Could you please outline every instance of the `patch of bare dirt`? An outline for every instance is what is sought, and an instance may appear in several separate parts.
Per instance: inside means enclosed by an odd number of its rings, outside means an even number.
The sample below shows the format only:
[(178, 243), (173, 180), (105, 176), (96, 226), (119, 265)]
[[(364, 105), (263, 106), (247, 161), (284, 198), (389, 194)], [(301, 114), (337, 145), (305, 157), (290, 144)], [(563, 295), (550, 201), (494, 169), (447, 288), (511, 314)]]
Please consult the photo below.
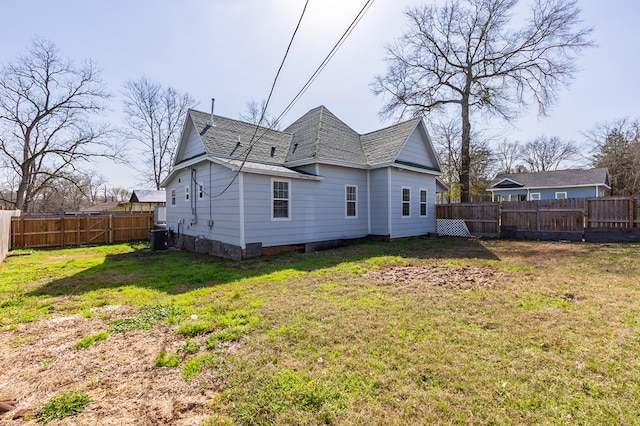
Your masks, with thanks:
[(489, 266), (468, 265), (458, 266), (452, 266), (440, 264), (431, 264), (429, 265), (401, 266), (391, 266), (369, 271), (362, 276), (384, 283), (382, 285), (390, 285), (397, 289), (408, 290), (421, 290), (433, 286), (455, 289), (466, 290), (489, 289), (501, 285), (505, 281), (507, 274)]
[(150, 330), (134, 330), (123, 333), (112, 333), (106, 340), (98, 341), (88, 348), (77, 350), (74, 343), (80, 338), (111, 328), (110, 319), (132, 315), (125, 307), (110, 307), (90, 319), (77, 315), (61, 317), (20, 325), (16, 330), (0, 333), (0, 401), (9, 401), (11, 410), (0, 413), (0, 425), (38, 425), (32, 414), (52, 397), (62, 391), (72, 390), (87, 393), (91, 399), (90, 405), (81, 413), (49, 424), (61, 425), (198, 425), (211, 416), (211, 401), (222, 382), (215, 375), (215, 371), (209, 371), (189, 382), (183, 379), (178, 368), (154, 367), (155, 359), (162, 350), (174, 354), (183, 341), (169, 326), (162, 324)]

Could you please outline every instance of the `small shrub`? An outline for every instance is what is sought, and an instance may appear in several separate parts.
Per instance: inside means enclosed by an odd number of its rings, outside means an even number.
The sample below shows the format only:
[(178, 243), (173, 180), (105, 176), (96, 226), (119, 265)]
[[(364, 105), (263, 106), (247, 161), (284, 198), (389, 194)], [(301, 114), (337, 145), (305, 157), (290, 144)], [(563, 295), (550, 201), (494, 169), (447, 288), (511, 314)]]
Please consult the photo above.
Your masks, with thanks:
[(76, 341), (75, 345), (76, 349), (84, 349), (89, 347), (98, 341), (107, 339), (110, 333), (103, 331), (98, 333), (84, 337)]
[(216, 356), (210, 353), (206, 353), (190, 359), (185, 362), (182, 368), (181, 373), (185, 380), (190, 381), (197, 375), (204, 370), (212, 368), (218, 365), (218, 360)]
[(176, 367), (179, 363), (180, 362), (179, 358), (174, 355), (167, 355), (166, 351), (162, 351), (158, 356), (155, 361), (155, 366), (158, 367)]
[(87, 407), (90, 401), (89, 397), (86, 394), (69, 391), (63, 392), (55, 396), (44, 404), (36, 413), (35, 416), (38, 422), (42, 423), (46, 423), (79, 413)]
[(191, 321), (181, 324), (177, 331), (178, 335), (179, 334), (192, 337), (197, 335), (202, 334), (208, 331), (210, 327), (209, 323), (202, 321)]

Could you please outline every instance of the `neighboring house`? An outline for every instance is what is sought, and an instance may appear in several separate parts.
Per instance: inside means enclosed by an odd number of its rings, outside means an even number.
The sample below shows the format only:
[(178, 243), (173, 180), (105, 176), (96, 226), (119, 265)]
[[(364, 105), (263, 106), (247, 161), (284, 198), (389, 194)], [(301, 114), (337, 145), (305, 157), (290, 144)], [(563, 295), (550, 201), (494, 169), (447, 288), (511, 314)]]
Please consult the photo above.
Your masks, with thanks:
[(171, 172), (162, 184), (167, 193), (167, 224), (181, 246), (226, 257), (237, 258), (261, 254), (263, 248), (305, 244), (308, 251), (323, 248), (343, 240), (375, 235), (390, 239), (435, 233), (435, 205), (436, 177), (440, 175), (440, 166), (423, 121), (415, 119), (362, 135), (358, 134), (321, 105), (308, 112), (283, 131), (258, 128), (252, 124), (190, 110), (187, 115)]
[(576, 169), (526, 173), (500, 174), (491, 182), (487, 190), (492, 193), (492, 201), (517, 201), (571, 198), (602, 197), (610, 188), (608, 172), (606, 168), (599, 168), (586, 170)]
[(166, 205), (166, 194), (164, 190), (134, 190), (127, 205), (128, 211), (135, 212), (154, 212), (155, 207), (161, 207)]

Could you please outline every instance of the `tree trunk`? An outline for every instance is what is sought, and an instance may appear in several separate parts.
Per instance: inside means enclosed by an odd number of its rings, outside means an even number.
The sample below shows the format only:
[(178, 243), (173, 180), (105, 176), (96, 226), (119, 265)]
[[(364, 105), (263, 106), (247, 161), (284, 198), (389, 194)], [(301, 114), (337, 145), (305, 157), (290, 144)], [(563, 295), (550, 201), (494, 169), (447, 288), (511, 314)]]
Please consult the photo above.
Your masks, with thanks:
[(471, 132), (469, 100), (469, 95), (465, 94), (462, 99), (461, 104), (462, 133), (461, 150), (461, 158), (460, 183), (461, 191), (460, 195), (462, 203), (470, 203), (470, 154)]

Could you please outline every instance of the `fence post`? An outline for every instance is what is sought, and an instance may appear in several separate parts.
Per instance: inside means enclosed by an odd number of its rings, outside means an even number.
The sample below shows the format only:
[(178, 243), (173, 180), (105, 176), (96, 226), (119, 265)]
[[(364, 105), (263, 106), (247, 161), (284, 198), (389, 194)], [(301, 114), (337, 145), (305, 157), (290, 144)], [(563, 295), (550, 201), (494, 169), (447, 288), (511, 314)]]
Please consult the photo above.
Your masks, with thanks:
[(113, 243), (113, 223), (112, 218), (113, 220), (113, 215), (110, 214), (109, 217), (109, 234), (108, 232), (109, 238), (109, 243)]
[(61, 217), (61, 223), (60, 227), (61, 231), (61, 247), (64, 248), (65, 244), (65, 224), (64, 217)]
[(629, 198), (629, 228), (633, 228), (634, 226), (634, 200), (632, 195), (630, 195)]

